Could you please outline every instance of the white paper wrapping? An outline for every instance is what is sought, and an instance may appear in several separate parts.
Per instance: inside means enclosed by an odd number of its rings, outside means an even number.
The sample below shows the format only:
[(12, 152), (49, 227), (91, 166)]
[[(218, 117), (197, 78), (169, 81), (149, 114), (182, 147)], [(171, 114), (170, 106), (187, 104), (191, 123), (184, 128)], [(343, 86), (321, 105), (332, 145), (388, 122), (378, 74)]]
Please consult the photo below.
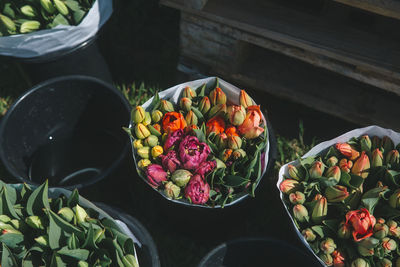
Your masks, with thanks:
[[(391, 138), (396, 146), (400, 141), (400, 133), (394, 131), (390, 129), (381, 128), (381, 127), (373, 125), (367, 127), (355, 129), (337, 137), (328, 141), (323, 142), (315, 146), (301, 158), (305, 158), (319, 154), (319, 153), (337, 143), (341, 143), (349, 141), (352, 137), (358, 137), (366, 134), (370, 136), (377, 136), (381, 138), (387, 136)], [(306, 240), (298, 230), (292, 217), (284, 202), (284, 194), (280, 191), (280, 198), (290, 219), (295, 229), (297, 234), (302, 242), (315, 256), (323, 266), (326, 266), (313, 251)], [(279, 176), (277, 184), (278, 190), (280, 183), (284, 180), (284, 176), (288, 176), (288, 170), (287, 166), (290, 164), (294, 165), (299, 164), (298, 160), (286, 164), (281, 167), (279, 171)]]
[(26, 34), (22, 34), (0, 37), (0, 55), (22, 58), (30, 58), (42, 56), (58, 51), (71, 49), (78, 46), (94, 37), (103, 24), (108, 20), (112, 13), (112, 0), (97, 0), (78, 26), (73, 26), (59, 25), (52, 29), (46, 29)]
[[(177, 104), (182, 92), (187, 85), (193, 89), (197, 88), (205, 83), (209, 86), (212, 86), (215, 82), (216, 77), (209, 77), (207, 78), (201, 79), (183, 83), (172, 87), (165, 90), (159, 93), (160, 99), (167, 99), (173, 103)], [(220, 88), (222, 88), (227, 97), (227, 100), (235, 104), (239, 104), (239, 97), (241, 89), (219, 78), (218, 79)], [(266, 149), (265, 147), (264, 167), (262, 173), (262, 177), (265, 173), (267, 168), (269, 158), (270, 142), (267, 142)], [(146, 110), (150, 105), (153, 99), (153, 97), (146, 102), (141, 106)], [(132, 146), (132, 152), (135, 164), (139, 173), (139, 169), (137, 165), (137, 161), (135, 154), (134, 148)], [(171, 201), (178, 203), (182, 203), (182, 200), (172, 200), (167, 197), (164, 192), (160, 192), (165, 198)], [(241, 200), (245, 195), (230, 203), (224, 206), (229, 206)], [(190, 205), (201, 207), (203, 208), (208, 206), (192, 204)], [(268, 124), (263, 114), (263, 121), (266, 126)], [(158, 191), (155, 187), (150, 186), (154, 190)], [(214, 208), (219, 208), (222, 206), (218, 205)], [(148, 183), (147, 179), (143, 177), (142, 178)], [(134, 127), (130, 123), (129, 128)], [(253, 100), (254, 104), (257, 102)], [(130, 142), (133, 142), (132, 138)]]

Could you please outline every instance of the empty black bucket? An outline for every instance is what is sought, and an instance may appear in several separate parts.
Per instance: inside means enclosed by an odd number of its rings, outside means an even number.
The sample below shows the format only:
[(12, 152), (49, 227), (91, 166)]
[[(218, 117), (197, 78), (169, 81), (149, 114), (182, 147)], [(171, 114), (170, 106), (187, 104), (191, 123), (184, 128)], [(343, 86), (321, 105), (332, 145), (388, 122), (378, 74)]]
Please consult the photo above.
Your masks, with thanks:
[(10, 174), (22, 182), (33, 184), (40, 184), (47, 178), (50, 186), (64, 187), (68, 189), (81, 188), (93, 184), (109, 175), (122, 161), (126, 155), (130, 146), (129, 139), (121, 127), (129, 123), (130, 107), (128, 102), (120, 92), (111, 85), (94, 77), (80, 76), (63, 76), (46, 81), (26, 91), (10, 108), (1, 122), (0, 129), (0, 157)]
[(302, 250), (288, 243), (276, 239), (268, 238), (246, 237), (229, 241), (218, 246), (205, 255), (199, 263), (198, 267), (237, 267), (260, 266), (280, 266), (284, 267), (288, 266), (301, 266), (314, 267), (322, 266), (313, 257), (307, 254)]

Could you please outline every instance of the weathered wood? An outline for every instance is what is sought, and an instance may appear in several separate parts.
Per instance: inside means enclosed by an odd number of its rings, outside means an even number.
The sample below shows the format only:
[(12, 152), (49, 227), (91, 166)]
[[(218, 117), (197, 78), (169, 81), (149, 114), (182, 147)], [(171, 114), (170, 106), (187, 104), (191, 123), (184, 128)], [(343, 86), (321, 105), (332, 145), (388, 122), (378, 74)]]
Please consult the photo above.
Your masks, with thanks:
[(374, 13), (384, 16), (391, 17), (391, 18), (400, 19), (400, 2), (395, 0), (332, 0), (346, 5), (347, 5), (368, 11)]
[(208, 0), (185, 0), (184, 3), (185, 6), (191, 8), (195, 9), (200, 10), (205, 6)]
[[(252, 43), (302, 60), (307, 62), (384, 89), (400, 95), (400, 42), (371, 33), (349, 28), (342, 24), (338, 24), (292, 10), (288, 10), (271, 3), (267, 3), (261, 8), (256, 8), (248, 5), (242, 0), (231, 1), (221, 0), (210, 1), (202, 11), (195, 10), (182, 6), (179, 0), (162, 0), (163, 4), (182, 10), (182, 24), (189, 22), (205, 28), (210, 32), (214, 31), (218, 34), (229, 36), (235, 39)], [(187, 38), (198, 39), (195, 35), (191, 37)]]

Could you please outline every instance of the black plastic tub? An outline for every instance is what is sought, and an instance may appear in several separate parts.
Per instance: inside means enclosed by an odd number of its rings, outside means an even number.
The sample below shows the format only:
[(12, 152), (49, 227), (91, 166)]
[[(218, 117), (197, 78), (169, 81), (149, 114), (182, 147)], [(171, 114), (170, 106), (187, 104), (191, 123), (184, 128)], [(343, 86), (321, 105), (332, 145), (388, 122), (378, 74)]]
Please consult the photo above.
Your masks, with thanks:
[(105, 204), (101, 202), (96, 202), (95, 205), (107, 213), (112, 217), (117, 220), (124, 222), (136, 238), (138, 242), (138, 247), (137, 245), (136, 250), (138, 257), (139, 265), (142, 267), (160, 267), (161, 265), (157, 247), (152, 237), (144, 225), (135, 218), (116, 207)]
[(197, 267), (235, 267), (270, 266), (276, 266), (287, 267), (296, 266), (319, 267), (323, 267), (315, 259), (299, 248), (292, 245), (286, 242), (276, 239), (264, 237), (246, 237), (232, 240), (221, 244), (213, 249), (203, 257)]
[(127, 125), (130, 117), (130, 105), (123, 95), (113, 86), (99, 79), (92, 77), (76, 75), (59, 77), (43, 82), (24, 93), (10, 108), (0, 123), (0, 157), (8, 172), (19, 181), (39, 185), (47, 178), (50, 187), (55, 186), (68, 189), (81, 188), (91, 185), (108, 176), (119, 166), (129, 150), (130, 146), (129, 138), (122, 129), (122, 125)]

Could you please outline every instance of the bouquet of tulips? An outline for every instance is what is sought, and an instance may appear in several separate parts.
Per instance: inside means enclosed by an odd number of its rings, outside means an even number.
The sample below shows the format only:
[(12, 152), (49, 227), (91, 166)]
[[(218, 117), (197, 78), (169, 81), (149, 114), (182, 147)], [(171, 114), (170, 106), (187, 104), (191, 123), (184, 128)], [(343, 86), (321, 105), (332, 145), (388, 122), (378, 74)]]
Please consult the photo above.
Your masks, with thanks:
[(240, 90), (216, 78), (209, 78), (171, 88), (156, 95), (142, 106), (135, 107), (132, 112), (130, 129), (126, 129), (131, 138), (134, 156), (139, 174), (145, 179), (147, 183), (166, 197), (175, 201), (189, 203), (202, 206), (223, 207), (248, 194), (254, 195), (254, 191), (261, 178), (266, 166), (268, 142), (266, 121), (260, 109), (244, 90)]
[(283, 202), (304, 243), (309, 247), (325, 266), (350, 266), (354, 267), (381, 266), (400, 266), (400, 252), (399, 248), (400, 232), (400, 143), (400, 135), (390, 130), (373, 126), (362, 129), (357, 129), (334, 140), (320, 144), (302, 158), (286, 165), (281, 168), (278, 184)]

